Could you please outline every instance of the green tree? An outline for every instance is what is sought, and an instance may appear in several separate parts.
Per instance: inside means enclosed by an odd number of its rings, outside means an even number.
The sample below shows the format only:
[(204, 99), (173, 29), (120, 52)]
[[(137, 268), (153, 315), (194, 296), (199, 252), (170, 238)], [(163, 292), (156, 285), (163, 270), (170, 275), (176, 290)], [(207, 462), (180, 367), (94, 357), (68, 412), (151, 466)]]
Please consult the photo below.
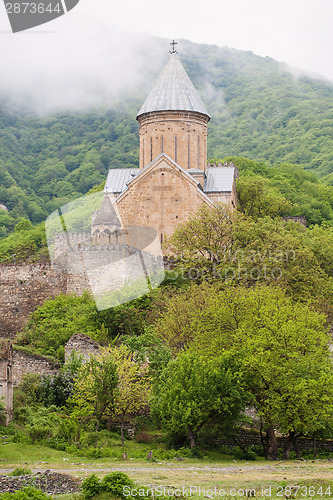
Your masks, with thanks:
[[(255, 399), (255, 406), (270, 437), (270, 454), (272, 458), (277, 458), (277, 446), (274, 428), (278, 429), (289, 436), (289, 445), (284, 452), (287, 458), (291, 446), (299, 435), (310, 434), (331, 426), (333, 421), (333, 407), (331, 399), (333, 375), (329, 352), (329, 340), (328, 329), (325, 325), (325, 316), (315, 312), (305, 304), (296, 303), (279, 288), (269, 287), (257, 287), (250, 289), (239, 287), (201, 284), (200, 286), (194, 285), (187, 291), (182, 304), (182, 316), (187, 318), (180, 333), (187, 343), (178, 341), (179, 331), (177, 320), (179, 314), (180, 296), (173, 297), (156, 327), (155, 332), (177, 352), (181, 349), (188, 348), (202, 356), (213, 358), (225, 351), (241, 354), (242, 366), (246, 375), (247, 386)], [(194, 308), (191, 296), (196, 297), (201, 293), (205, 298), (205, 306), (201, 308)]]
[(28, 230), (32, 228), (32, 225), (30, 221), (26, 219), (23, 219), (15, 225), (15, 232), (18, 232)]
[(288, 211), (292, 204), (275, 188), (269, 186), (268, 180), (260, 176), (243, 176), (238, 179), (237, 184), (237, 190), (238, 210), (255, 219), (266, 216), (275, 217), (279, 215), (283, 215)]
[(129, 348), (136, 363), (140, 365), (148, 364), (148, 372), (149, 376), (154, 377), (158, 376), (163, 369), (168, 363), (171, 357), (171, 350), (164, 344), (162, 340), (155, 335), (152, 326), (145, 328), (145, 332), (138, 336), (121, 336), (121, 343)]
[(72, 419), (80, 421), (86, 421), (93, 420), (96, 424), (97, 431), (103, 418), (109, 417), (115, 410), (115, 403), (118, 392), (118, 388), (119, 378), (116, 364), (110, 355), (105, 351), (97, 357), (92, 356), (89, 361), (82, 366), (75, 381), (74, 392), (70, 400)]
[(136, 364), (132, 353), (124, 344), (118, 347), (110, 348), (104, 351), (104, 360), (106, 355), (116, 363), (118, 380), (117, 390), (112, 411), (115, 420), (120, 423), (121, 437), (122, 446), (124, 447), (124, 428), (126, 423), (130, 422), (133, 417), (139, 415), (137, 414), (147, 406), (151, 388), (151, 383), (149, 378), (146, 373), (147, 369), (142, 365)]
[(219, 356), (214, 359), (208, 359), (195, 353), (183, 352), (170, 362), (163, 372), (154, 388), (151, 404), (153, 414), (157, 416), (172, 435), (182, 433), (189, 438), (191, 448), (195, 447), (198, 434), (203, 427), (216, 420), (224, 423), (225, 427), (230, 429), (240, 417), (247, 401), (248, 396), (244, 389), (244, 382), (241, 373), (237, 371), (235, 360), (227, 355)]
[[(260, 283), (277, 285), (286, 290), (294, 299), (306, 302), (311, 300), (318, 309), (333, 317), (333, 284), (328, 250), (332, 240), (331, 228), (307, 229), (298, 224), (268, 217), (260, 218), (256, 221), (239, 213), (231, 212), (221, 203), (211, 208), (204, 205), (186, 222), (178, 227), (167, 243), (169, 251), (173, 254), (176, 265), (176, 271), (199, 283), (203, 280), (238, 283), (248, 287)], [(320, 250), (318, 234), (322, 234), (325, 250)], [(315, 240), (311, 241), (314, 234)]]
[(78, 297), (72, 294), (68, 295), (60, 294), (54, 299), (49, 300), (35, 310), (30, 317), (26, 326), (19, 336), (18, 341), (20, 345), (27, 346), (42, 354), (56, 356), (62, 361), (64, 356), (63, 345), (69, 340), (71, 336), (79, 332), (86, 334), (98, 340), (101, 329), (97, 324), (97, 312), (95, 304), (89, 293), (85, 292), (82, 296)]

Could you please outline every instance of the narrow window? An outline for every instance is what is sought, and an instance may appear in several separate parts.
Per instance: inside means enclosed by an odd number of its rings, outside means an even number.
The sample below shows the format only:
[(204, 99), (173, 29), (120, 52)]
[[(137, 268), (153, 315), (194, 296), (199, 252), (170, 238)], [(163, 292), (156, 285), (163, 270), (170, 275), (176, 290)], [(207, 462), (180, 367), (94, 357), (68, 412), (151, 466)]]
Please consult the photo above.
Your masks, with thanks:
[(190, 138), (188, 135), (188, 169), (190, 169)]
[(163, 244), (163, 234), (162, 232), (160, 236), (161, 244)]
[(175, 161), (177, 164), (177, 136), (175, 136)]
[(151, 137), (150, 139), (150, 159), (151, 163), (153, 159), (153, 141)]
[(145, 165), (145, 139), (142, 139), (142, 169)]
[(162, 135), (161, 140), (161, 151), (163, 154), (164, 150), (164, 139)]
[(200, 140), (198, 137), (197, 142), (198, 157), (197, 164), (198, 162), (197, 168), (200, 169)]

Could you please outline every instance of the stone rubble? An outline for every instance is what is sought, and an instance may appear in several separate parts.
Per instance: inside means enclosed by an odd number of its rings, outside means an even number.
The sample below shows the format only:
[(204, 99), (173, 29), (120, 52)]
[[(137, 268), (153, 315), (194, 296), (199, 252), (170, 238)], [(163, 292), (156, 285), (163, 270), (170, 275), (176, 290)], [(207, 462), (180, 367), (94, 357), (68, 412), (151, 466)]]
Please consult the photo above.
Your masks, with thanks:
[(71, 475), (61, 474), (47, 470), (44, 472), (38, 472), (34, 474), (18, 476), (14, 476), (0, 475), (0, 493), (12, 493), (28, 486), (32, 486), (48, 494), (54, 495), (70, 493), (74, 493), (80, 491), (81, 483), (81, 479), (70, 476)]

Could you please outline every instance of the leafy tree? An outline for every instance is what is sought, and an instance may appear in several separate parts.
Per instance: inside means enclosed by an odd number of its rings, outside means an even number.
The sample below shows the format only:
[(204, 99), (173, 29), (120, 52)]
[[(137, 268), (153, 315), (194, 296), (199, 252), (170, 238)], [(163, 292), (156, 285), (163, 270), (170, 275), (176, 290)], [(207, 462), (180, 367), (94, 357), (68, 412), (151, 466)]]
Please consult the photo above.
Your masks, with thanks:
[(118, 392), (119, 377), (117, 371), (117, 365), (108, 353), (105, 350), (100, 356), (96, 357), (92, 356), (88, 362), (81, 367), (75, 382), (74, 392), (70, 400), (71, 411), (71, 415), (74, 420), (78, 422), (84, 422), (92, 420), (96, 423), (96, 429), (97, 431), (103, 418), (109, 416), (115, 412), (115, 403)]
[(283, 195), (283, 194), (273, 187), (270, 187), (268, 180), (260, 176), (252, 176), (246, 177), (244, 176), (239, 178), (237, 182), (237, 191), (238, 209), (245, 214), (254, 218), (255, 219), (266, 216), (273, 217), (287, 213), (291, 205)]
[[(268, 217), (260, 218), (256, 221), (239, 213), (231, 212), (221, 203), (211, 208), (204, 205), (183, 224), (177, 228), (167, 244), (176, 261), (176, 272), (187, 275), (191, 280), (199, 283), (203, 280), (238, 283), (247, 286), (253, 286), (257, 283), (274, 284), (284, 289), (296, 300), (307, 301), (311, 300), (316, 307), (333, 317), (333, 286), (329, 256), (329, 248), (332, 238), (331, 231), (327, 228), (309, 230), (298, 224)], [(318, 235), (312, 243), (312, 234), (322, 235), (325, 243), (325, 251), (320, 250)]]
[(184, 352), (171, 361), (162, 373), (154, 389), (151, 405), (152, 411), (161, 421), (171, 434), (182, 432), (189, 437), (191, 448), (195, 447), (198, 434), (203, 427), (214, 420), (223, 421), (225, 427), (230, 429), (240, 417), (241, 413), (245, 407), (248, 397), (244, 389), (244, 381), (233, 358), (227, 355), (219, 356), (214, 359), (209, 359), (196, 353)]
[(112, 410), (113, 415), (116, 421), (120, 422), (121, 438), (122, 445), (124, 448), (124, 425), (128, 422), (142, 410), (148, 407), (148, 401), (150, 393), (150, 380), (145, 372), (145, 366), (136, 364), (133, 358), (131, 351), (124, 345), (104, 351), (104, 356), (108, 356), (116, 363), (118, 379), (117, 392)]
[(31, 315), (26, 327), (19, 336), (18, 341), (20, 345), (31, 347), (42, 354), (57, 356), (63, 362), (63, 346), (70, 338), (70, 337), (78, 332), (84, 333), (96, 339), (101, 332), (96, 323), (96, 317), (97, 313), (95, 304), (89, 293), (85, 292), (82, 296), (68, 295), (61, 294), (54, 299), (46, 301), (43, 305), (37, 308), (35, 312)]
[[(295, 303), (278, 288), (267, 287), (250, 289), (229, 286), (221, 288), (204, 284), (199, 287), (194, 285), (188, 292), (182, 308), (188, 319), (183, 328), (182, 334), (187, 340), (187, 347), (201, 355), (214, 359), (219, 353), (226, 351), (241, 353), (242, 366), (245, 371), (247, 385), (254, 397), (257, 410), (263, 419), (271, 441), (270, 453), (272, 458), (277, 457), (277, 447), (274, 428), (278, 427), (280, 431), (289, 435), (289, 445), (293, 444), (300, 434), (311, 434), (332, 424), (333, 408), (330, 395), (332, 391), (333, 375), (328, 349), (329, 339), (325, 325), (325, 317), (315, 312), (303, 304)], [(179, 332), (174, 321), (178, 311), (174, 309), (174, 303), (179, 301), (179, 297), (174, 297), (156, 327), (156, 334), (160, 336), (171, 346), (178, 346), (177, 341)], [(205, 297), (205, 308), (195, 309), (191, 300), (191, 295), (198, 296), (201, 292)], [(286, 458), (289, 452), (286, 448)]]
[(23, 219), (15, 225), (15, 232), (19, 232), (24, 230), (28, 230), (31, 229), (32, 225), (30, 221), (26, 219)]
[(153, 327), (147, 327), (144, 333), (138, 336), (125, 336), (121, 337), (121, 342), (129, 348), (136, 363), (140, 365), (148, 363), (148, 374), (153, 377), (157, 377), (169, 361), (171, 357), (171, 350), (154, 334)]
[(75, 351), (73, 351), (69, 362), (64, 365), (59, 372), (53, 375), (45, 375), (41, 378), (38, 389), (38, 401), (46, 406), (53, 405), (60, 407), (65, 406), (69, 398), (73, 395), (75, 380), (82, 365), (82, 357), (76, 356)]

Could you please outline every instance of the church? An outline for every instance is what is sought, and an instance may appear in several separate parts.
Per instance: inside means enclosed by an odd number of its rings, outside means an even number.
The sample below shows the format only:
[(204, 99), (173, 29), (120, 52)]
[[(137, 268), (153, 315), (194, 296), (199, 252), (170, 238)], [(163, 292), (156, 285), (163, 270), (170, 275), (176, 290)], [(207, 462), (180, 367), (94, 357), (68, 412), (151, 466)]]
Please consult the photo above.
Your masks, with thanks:
[(207, 165), (207, 127), (210, 117), (206, 108), (179, 59), (175, 46), (176, 42), (171, 42), (172, 47), (168, 61), (157, 79), (137, 116), (139, 124), (140, 148), (140, 163), (138, 168), (110, 169), (104, 189), (104, 200), (92, 223), (92, 237), (95, 243), (104, 241), (101, 234), (113, 232), (117, 227), (117, 212), (123, 227), (137, 226), (154, 228), (157, 232), (161, 243), (173, 234), (177, 226), (185, 221), (204, 204), (211, 206), (220, 201), (232, 208), (236, 207), (237, 199), (235, 182), (239, 172), (234, 164)]

